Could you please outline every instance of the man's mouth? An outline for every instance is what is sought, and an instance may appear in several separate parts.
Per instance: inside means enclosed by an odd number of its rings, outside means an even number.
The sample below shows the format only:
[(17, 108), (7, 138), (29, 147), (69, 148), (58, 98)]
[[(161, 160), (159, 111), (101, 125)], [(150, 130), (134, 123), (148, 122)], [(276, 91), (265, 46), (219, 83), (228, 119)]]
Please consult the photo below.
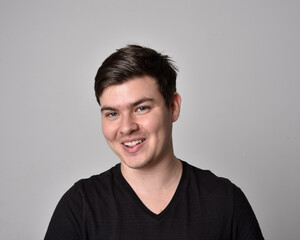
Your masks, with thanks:
[(146, 140), (143, 139), (139, 139), (141, 140), (136, 140), (128, 142), (124, 142), (123, 145), (125, 145), (127, 147), (133, 147), (143, 142), (144, 141)]

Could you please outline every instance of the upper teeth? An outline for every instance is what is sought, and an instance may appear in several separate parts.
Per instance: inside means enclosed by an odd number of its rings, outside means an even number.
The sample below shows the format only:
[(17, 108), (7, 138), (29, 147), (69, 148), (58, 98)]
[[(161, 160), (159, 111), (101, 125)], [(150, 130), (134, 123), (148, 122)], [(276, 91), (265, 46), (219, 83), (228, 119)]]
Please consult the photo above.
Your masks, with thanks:
[(127, 146), (134, 146), (142, 142), (142, 140), (135, 140), (137, 141), (125, 142), (124, 145)]

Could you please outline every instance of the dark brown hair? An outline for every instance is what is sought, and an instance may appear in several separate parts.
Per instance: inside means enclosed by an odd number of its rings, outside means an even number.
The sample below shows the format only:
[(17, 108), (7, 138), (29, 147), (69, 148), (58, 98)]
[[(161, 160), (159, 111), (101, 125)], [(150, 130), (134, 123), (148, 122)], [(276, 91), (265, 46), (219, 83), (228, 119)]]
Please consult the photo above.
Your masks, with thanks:
[(177, 68), (173, 65), (173, 61), (166, 55), (161, 54), (152, 49), (136, 45), (129, 45), (120, 49), (119, 49), (108, 57), (99, 68), (95, 78), (95, 86), (94, 84), (95, 93), (98, 103), (100, 104), (99, 98), (106, 87), (116, 84), (120, 84), (133, 78), (147, 75), (153, 77), (157, 82), (158, 86), (168, 108), (169, 107), (174, 94), (176, 91), (176, 86)]

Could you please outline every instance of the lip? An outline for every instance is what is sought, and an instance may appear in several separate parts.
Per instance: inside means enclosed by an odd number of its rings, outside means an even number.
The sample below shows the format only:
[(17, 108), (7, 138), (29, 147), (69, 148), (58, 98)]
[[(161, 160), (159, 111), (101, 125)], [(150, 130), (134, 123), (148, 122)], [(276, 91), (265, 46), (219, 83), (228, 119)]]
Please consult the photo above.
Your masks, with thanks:
[[(121, 141), (123, 149), (124, 149), (126, 153), (130, 153), (131, 154), (136, 153), (141, 150), (141, 149), (145, 143), (146, 139), (144, 138), (132, 138), (130, 139), (125, 139), (122, 141)], [(138, 140), (142, 140), (142, 142), (141, 143), (131, 147), (125, 146), (124, 143), (129, 142), (136, 141)]]
[(121, 142), (121, 144), (123, 144), (127, 142), (137, 141), (140, 140), (144, 141), (147, 140), (143, 137), (134, 137), (136, 138), (131, 138), (123, 139)]

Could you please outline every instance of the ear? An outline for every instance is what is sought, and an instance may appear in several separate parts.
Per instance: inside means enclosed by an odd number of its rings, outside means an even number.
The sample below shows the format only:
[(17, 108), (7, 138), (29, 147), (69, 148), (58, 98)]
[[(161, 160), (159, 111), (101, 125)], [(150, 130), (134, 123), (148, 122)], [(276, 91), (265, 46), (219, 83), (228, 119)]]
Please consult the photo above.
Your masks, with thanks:
[(173, 96), (173, 98), (171, 104), (172, 118), (173, 122), (174, 122), (178, 119), (180, 114), (181, 101), (181, 97), (176, 91)]

